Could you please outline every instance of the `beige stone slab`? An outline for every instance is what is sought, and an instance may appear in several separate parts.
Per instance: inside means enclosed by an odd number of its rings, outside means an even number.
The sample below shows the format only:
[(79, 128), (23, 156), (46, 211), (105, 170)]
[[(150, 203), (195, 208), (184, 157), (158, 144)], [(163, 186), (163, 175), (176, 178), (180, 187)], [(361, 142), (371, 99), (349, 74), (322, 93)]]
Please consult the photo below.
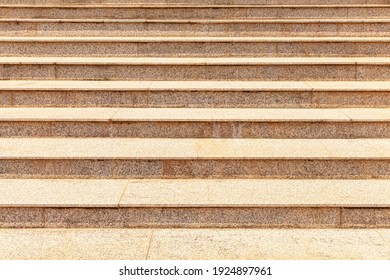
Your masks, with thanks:
[(343, 113), (336, 109), (271, 109), (229, 108), (123, 108), (118, 110), (116, 114), (112, 118), (113, 121), (279, 121), (283, 120), (288, 121), (319, 121), (323, 120), (332, 121), (349, 121), (350, 119)]
[[(288, 121), (319, 121), (323, 120), (330, 121), (346, 121), (350, 119), (338, 109), (277, 109), (223, 108), (123, 108), (119, 109), (115, 108), (0, 108), (0, 121), (107, 121), (111, 120), (116, 121), (279, 121), (283, 120)], [(352, 109), (355, 111), (360, 109)]]
[(0, 121), (109, 121), (114, 114), (119, 110), (115, 108), (0, 108)]
[(159, 65), (179, 65), (183, 64), (198, 65), (206, 65), (205, 58), (170, 58), (158, 57), (160, 58), (152, 57), (30, 57), (24, 56), (26, 57), (0, 57), (0, 64), (63, 64), (90, 65)]
[(218, 57), (214, 58), (192, 57), (29, 57), (25, 57), (0, 57), (0, 64), (57, 64), (64, 65), (68, 64), (77, 65), (269, 65), (322, 64), (338, 65), (345, 64), (390, 64), (390, 57), (238, 57)]
[(152, 231), (145, 229), (134, 229), (130, 230), (112, 229), (0, 229), (0, 259), (5, 260), (117, 260), (121, 259), (126, 260), (141, 260), (145, 259), (147, 252), (150, 238)]
[(298, 91), (308, 91), (312, 90), (317, 91), (390, 91), (390, 81), (304, 81), (243, 81), (79, 81), (27, 80), (0, 80), (0, 89), (3, 90), (93, 90), (139, 90), (144, 91), (151, 90), (155, 91), (196, 90), (221, 91), (225, 90), (236, 91), (244, 90), (253, 91), (287, 91), (291, 90)]
[(215, 57), (210, 58), (206, 58), (206, 64), (209, 65), (267, 65), (273, 65), (308, 64), (328, 64), (335, 65), (346, 64), (365, 63), (369, 64), (374, 63), (387, 63), (390, 59), (376, 57), (376, 59), (370, 60), (363, 57), (249, 57), (245, 58), (241, 57)]
[(390, 244), (389, 240), (390, 230), (386, 229), (268, 229), (234, 229), (230, 230), (204, 229), (199, 230), (195, 229), (161, 229), (154, 232), (147, 259), (175, 259), (179, 260), (226, 259), (234, 260), (238, 259), (301, 260), (338, 260), (342, 259), (349, 260), (375, 260), (388, 260), (390, 256)]
[(2, 179), (0, 182), (0, 207), (118, 207), (120, 199), (125, 190), (128, 180), (70, 180), (58, 179), (60, 180), (40, 179), (23, 180), (15, 179)]
[(173, 36), (161, 37), (118, 37), (62, 37), (61, 36), (57, 37), (41, 37), (37, 36), (31, 37), (12, 37), (2, 36), (0, 38), (0, 42), (70, 42), (83, 42), (106, 43), (112, 42), (119, 43), (134, 43), (141, 42), (139, 43), (158, 42), (211, 42), (234, 43), (267, 42), (290, 42), (288, 43), (297, 42), (374, 42), (390, 42), (390, 38), (384, 37), (308, 37), (234, 37), (189, 37), (177, 37)]
[[(271, 90), (284, 91), (291, 90), (302, 91), (311, 90), (310, 86), (303, 82), (297, 81), (289, 82), (291, 81), (271, 81), (267, 82), (263, 81), (152, 81), (149, 87), (149, 90), (187, 90), (228, 91), (240, 91), (244, 90), (255, 91), (266, 91)], [(389, 87), (390, 89), (390, 82)]]
[(390, 19), (361, 19), (357, 18), (349, 19), (340, 18), (334, 19), (324, 19), (320, 18), (310, 19), (290, 18), (286, 19), (91, 19), (87, 18), (73, 19), (41, 19), (43, 18), (36, 19), (28, 18), (24, 19), (16, 18), (1, 18), (0, 22), (9, 22), (32, 23), (56, 23), (60, 22), (69, 23), (129, 23), (127, 24), (136, 23), (200, 23), (204, 24), (227, 23), (256, 23), (260, 24), (265, 23), (297, 23), (301, 24), (308, 23), (342, 23), (346, 24), (351, 23), (386, 23), (390, 22)]
[(305, 81), (305, 83), (315, 91), (388, 91), (390, 88), (390, 81), (367, 81), (363, 82), (355, 81), (330, 81), (332, 82), (326, 81)]
[(85, 138), (81, 139), (69, 138), (0, 138), (0, 159), (114, 159), (237, 159), (303, 159), (307, 158), (318, 159), (390, 159), (390, 139), (181, 139), (155, 138), (148, 139), (128, 138)]
[(0, 89), (5, 90), (147, 90), (152, 81), (85, 81), (47, 80), (0, 80)]
[(309, 90), (312, 88), (303, 82), (289, 81), (284, 82), (272, 81), (268, 82), (256, 81), (72, 81), (34, 80), (0, 80), (0, 89), (3, 90), (85, 90), (137, 90), (144, 91), (151, 90), (156, 91), (195, 90), (205, 90), (214, 91), (231, 90), (235, 91), (244, 90), (254, 91), (269, 90), (295, 90), (300, 91)]
[(72, 260), (83, 259), (98, 260), (123, 259), (136, 260), (151, 259), (158, 260), (219, 259), (223, 260), (250, 259), (262, 259), (277, 260), (281, 259), (296, 260), (334, 259), (357, 260), (388, 260), (390, 255), (389, 229), (159, 229), (153, 230), (141, 229), (0, 229), (0, 259), (7, 260)]
[(346, 115), (353, 121), (388, 121), (390, 118), (390, 108), (365, 108), (361, 109), (349, 108), (341, 109), (339, 110)]
[(311, 37), (234, 37), (190, 37), (192, 36), (184, 37), (167, 36), (161, 37), (141, 37), (143, 36), (135, 37), (81, 37), (47, 37), (45, 36), (41, 37), (37, 36), (31, 37), (12, 37), (2, 36), (0, 38), (0, 42), (92, 42), (96, 43), (109, 42), (180, 42), (228, 42), (232, 43), (257, 42), (390, 42), (390, 38), (386, 37)]
[(370, 139), (368, 142), (363, 139), (338, 139), (337, 143), (329, 139), (322, 139), (318, 140), (321, 144), (329, 153), (331, 158), (347, 158), (351, 157), (355, 159), (363, 159), (365, 158), (364, 154), (370, 154), (371, 157), (376, 158), (383, 158), (388, 156), (386, 155), (390, 150), (390, 139)]
[(126, 190), (120, 202), (120, 207), (223, 207), (390, 207), (390, 180), (385, 180), (269, 180), (253, 180), (225, 179), (211, 180), (207, 179), (171, 180), (130, 180)]

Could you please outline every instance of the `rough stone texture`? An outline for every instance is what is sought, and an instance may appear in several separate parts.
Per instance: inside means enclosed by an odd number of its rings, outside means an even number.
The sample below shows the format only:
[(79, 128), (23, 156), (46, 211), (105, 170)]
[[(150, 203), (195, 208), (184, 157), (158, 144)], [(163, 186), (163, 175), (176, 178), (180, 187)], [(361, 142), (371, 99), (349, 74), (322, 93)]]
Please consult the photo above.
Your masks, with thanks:
[(37, 106), (44, 107), (122, 107), (151, 107), (155, 108), (168, 107), (172, 108), (185, 106), (195, 108), (199, 107), (230, 108), (238, 107), (245, 108), (325, 108), (352, 107), (372, 107), (381, 108), (390, 106), (390, 95), (388, 91), (355, 92), (293, 92), (289, 91), (275, 92), (254, 92), (244, 91), (240, 92), (200, 91), (158, 91), (160, 92), (115, 91), (111, 92), (107, 91), (34, 91), (0, 91), (1, 104), (5, 107), (33, 107)]
[(324, 179), (390, 179), (390, 160), (312, 160), (308, 159), (298, 160), (183, 160), (108, 160), (35, 160), (25, 159), (23, 160), (2, 160), (0, 167), (0, 178), (113, 178), (117, 179), (124, 178), (237, 178), (267, 178)]
[(381, 19), (373, 19), (368, 21), (358, 20), (323, 20), (317, 19), (295, 22), (300, 20), (254, 20), (222, 21), (218, 22), (192, 21), (191, 22), (170, 20), (165, 22), (162, 20), (110, 20), (112, 21), (102, 19), (98, 20), (29, 20), (20, 19), (16, 20), (2, 19), (0, 22), (0, 35), (3, 36), (162, 36), (217, 36), (230, 37), (239, 36), (268, 36), (273, 37), (282, 36), (321, 36), (325, 37), (342, 36), (358, 36), (362, 37), (381, 36), (389, 36), (390, 24), (387, 20)]
[(388, 6), (347, 7), (339, 6), (301, 7), (297, 6), (289, 7), (274, 7), (254, 5), (252, 7), (244, 6), (232, 7), (228, 5), (224, 5), (208, 7), (194, 6), (181, 6), (171, 7), (163, 5), (146, 6), (141, 7), (127, 3), (127, 5), (109, 7), (102, 5), (98, 5), (86, 7), (80, 6), (44, 7), (0, 7), (0, 13), (2, 18), (42, 18), (63, 19), (92, 18), (96, 19), (100, 18), (111, 19), (222, 19), (235, 18), (239, 19), (250, 18), (334, 18), (388, 18), (390, 14)]
[[(388, 259), (390, 254), (389, 224), (390, 132), (390, 19), (388, 0), (293, 0), (139, 0), (136, 7), (127, 0), (70, 0), (66, 3), (56, 0), (0, 0), (0, 176), (0, 191), (0, 229), (0, 246), (0, 258), (21, 259), (380, 259)], [(170, 4), (201, 4), (210, 6), (171, 6)], [(1, 6), (13, 3), (24, 4), (16, 8)], [(71, 7), (72, 3), (96, 5)], [(237, 185), (226, 179), (241, 179)], [(231, 6), (246, 3), (253, 6)], [(49, 5), (31, 7), (26, 4)], [(233, 108), (219, 110), (209, 108)]]
[(342, 210), (341, 218), (342, 220), (342, 225), (345, 227), (355, 227), (360, 228), (358, 227), (381, 228), (390, 228), (390, 212), (389, 208), (366, 209), (362, 208), (347, 208)]
[(346, 139), (363, 138), (390, 138), (390, 123), (386, 122), (357, 122), (353, 123), (349, 121), (343, 122), (328, 122), (319, 120), (318, 122), (293, 122), (289, 121), (271, 122), (173, 122), (152, 122), (114, 122), (116, 123), (99, 122), (0, 122), (0, 136), (3, 137), (80, 137), (115, 137), (150, 138), (260, 138), (287, 139), (291, 138), (308, 139), (323, 139), (342, 138)]
[(275, 56), (273, 57), (296, 56), (306, 57), (325, 56), (331, 57), (338, 56), (350, 56), (354, 57), (361, 56), (369, 56), (373, 57), (388, 56), (390, 53), (388, 41), (380, 40), (375, 40), (378, 38), (368, 38), (364, 41), (356, 40), (354, 41), (349, 37), (338, 39), (319, 41), (319, 39), (310, 41), (305, 38), (298, 39), (288, 38), (282, 41), (278, 37), (273, 41), (258, 42), (257, 40), (237, 42), (232, 38), (218, 42), (216, 39), (210, 42), (201, 38), (192, 38), (194, 42), (188, 41), (173, 40), (165, 42), (148, 41), (144, 42), (134, 39), (135, 42), (126, 42), (118, 41), (108, 38), (102, 38), (108, 41), (90, 39), (90, 41), (80, 41), (72, 37), (68, 38), (62, 42), (54, 39), (43, 42), (33, 38), (28, 41), (29, 37), (22, 41), (18, 42), (13, 37), (9, 37), (8, 41), (0, 39), (0, 50), (3, 55), (12, 56), (70, 56), (75, 57), (79, 56), (84, 57), (93, 56), (140, 57), (144, 56), (153, 57), (175, 56), (176, 57), (250, 57)]
[(200, 65), (97, 65), (66, 65), (44, 64), (40, 65), (36, 64), (26, 65), (9, 64), (1, 65), (0, 72), (2, 75), (1, 79), (32, 80), (106, 80), (112, 81), (119, 80), (130, 80), (134, 81), (143, 80), (157, 80), (161, 81), (165, 80), (180, 81), (203, 80), (213, 79), (219, 81), (232, 81), (236, 80), (253, 81), (261, 80), (266, 81), (298, 81), (302, 80), (323, 81), (337, 81), (341, 79), (347, 81), (380, 81), (390, 79), (390, 73), (388, 64), (378, 65), (359, 65), (357, 68), (352, 61), (350, 65), (323, 65), (319, 64), (307, 65), (303, 64), (289, 65), (210, 65), (206, 66)]
[(40, 228), (44, 227), (45, 223), (44, 212), (46, 211), (42, 208), (7, 208), (0, 207), (0, 228)]
[(164, 162), (164, 178), (192, 178), (196, 177), (203, 178), (269, 178), (322, 179), (370, 179), (389, 178), (390, 164), (386, 161), (342, 160), (244, 160), (237, 161), (227, 160), (210, 160), (186, 161), (172, 160)]
[(340, 226), (340, 208), (290, 207), (268, 207), (264, 208), (258, 207), (170, 207), (136, 207), (124, 208), (90, 207), (86, 208), (72, 207), (59, 207), (53, 208), (49, 207), (11, 208), (0, 208), (1, 218), (0, 228), (7, 228), (41, 227), (49, 228), (164, 228), (180, 227), (187, 228), (207, 228), (212, 227), (225, 228), (335, 228)]

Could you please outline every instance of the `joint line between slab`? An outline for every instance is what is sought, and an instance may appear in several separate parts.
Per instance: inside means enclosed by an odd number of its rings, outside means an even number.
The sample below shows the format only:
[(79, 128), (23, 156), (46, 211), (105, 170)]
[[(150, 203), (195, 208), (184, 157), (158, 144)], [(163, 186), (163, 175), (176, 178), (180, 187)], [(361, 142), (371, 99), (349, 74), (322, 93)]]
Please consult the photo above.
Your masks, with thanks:
[(145, 260), (148, 260), (149, 259), (149, 255), (151, 246), (153, 240), (154, 234), (155, 229), (153, 229), (152, 228), (151, 233), (148, 246), (145, 258)]
[(122, 108), (117, 108), (113, 114), (111, 114), (113, 115), (109, 117), (108, 121), (111, 122), (113, 121), (113, 119), (121, 109)]
[(125, 194), (127, 190), (131, 180), (128, 180), (120, 197), (118, 203), (117, 207), (119, 208), (121, 207), (121, 203), (123, 199), (124, 195)]
[(308, 82), (302, 81), (305, 85), (309, 87), (311, 92), (313, 92), (314, 91), (314, 87), (307, 83)]
[(349, 118), (349, 121), (352, 122), (352, 120), (353, 122), (352, 117), (350, 117), (346, 112), (345, 114), (344, 110), (340, 109), (337, 110), (344, 115), (348, 118)]

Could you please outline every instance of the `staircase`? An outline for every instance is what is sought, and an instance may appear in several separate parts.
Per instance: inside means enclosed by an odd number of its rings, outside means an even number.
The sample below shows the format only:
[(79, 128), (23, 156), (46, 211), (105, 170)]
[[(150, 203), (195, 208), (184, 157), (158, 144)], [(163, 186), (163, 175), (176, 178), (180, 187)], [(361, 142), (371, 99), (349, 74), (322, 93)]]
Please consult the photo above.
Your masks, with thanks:
[(388, 259), (390, 250), (390, 3), (386, 0), (156, 0), (116, 0), (0, 0), (0, 259)]

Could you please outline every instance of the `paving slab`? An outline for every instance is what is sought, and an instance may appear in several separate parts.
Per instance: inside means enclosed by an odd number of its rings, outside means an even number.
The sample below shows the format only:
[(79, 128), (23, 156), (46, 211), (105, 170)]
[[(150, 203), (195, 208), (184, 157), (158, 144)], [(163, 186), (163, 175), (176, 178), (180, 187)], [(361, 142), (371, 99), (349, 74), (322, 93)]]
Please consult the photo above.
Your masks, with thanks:
[(0, 138), (0, 159), (390, 159), (390, 139), (185, 139), (153, 138), (144, 139), (136, 138), (85, 138), (81, 139), (71, 138)]
[[(263, 121), (271, 122), (290, 121), (300, 121), (304, 122), (309, 121), (350, 121), (350, 119), (343, 110), (337, 109), (275, 109), (253, 108), (150, 108), (0, 108), (0, 121), (100, 121), (118, 121), (137, 122), (146, 121), (161, 121), (168, 122), (177, 121), (190, 122), (205, 121), (209, 122), (214, 121), (238, 121), (242, 122)], [(390, 115), (386, 109), (379, 110), (363, 108), (363, 109), (356, 108), (348, 110), (351, 115), (356, 116), (356, 120), (363, 118), (374, 121), (376, 116), (381, 120), (390, 120)], [(373, 111), (372, 115), (369, 113)]]
[(0, 121), (68, 121), (109, 121), (115, 114), (119, 110), (116, 108), (0, 108)]
[(150, 108), (130, 109), (124, 108), (118, 110), (112, 118), (113, 121), (132, 121), (136, 120), (143, 121), (156, 121), (160, 120), (167, 121), (273, 121), (290, 120), (303, 121), (324, 120), (324, 119), (332, 121), (349, 121), (349, 118), (342, 112), (336, 109), (252, 109), (248, 108), (244, 109), (240, 108), (231, 109), (227, 108), (221, 108), (217, 109), (213, 108)]
[(253, 260), (259, 259), (278, 260), (385, 260), (390, 259), (390, 231), (386, 229), (372, 229), (368, 230), (360, 229), (250, 229), (224, 230), (206, 229), (198, 230), (194, 229), (188, 230), (163, 229), (154, 232), (147, 259), (154, 259), (203, 260), (201, 259), (221, 260), (225, 259), (240, 260), (244, 259)]
[(121, 260), (143, 260), (146, 256), (152, 231), (147, 229), (120, 230), (100, 229), (0, 229), (0, 259), (5, 260)]
[(372, 207), (390, 207), (390, 180), (384, 180), (258, 180), (221, 179), (217, 180), (198, 179), (182, 180), (130, 180), (126, 190), (120, 202), (120, 207)]
[(68, 90), (91, 91), (101, 91), (105, 90), (122, 91), (130, 90), (149, 91), (176, 91), (180, 90), (185, 91), (194, 91), (198, 90), (209, 91), (270, 91), (361, 91), (390, 91), (390, 81), (89, 81), (61, 80), (57, 81), (51, 80), (0, 80), (0, 90), (13, 90), (17, 91), (36, 90), (53, 90), (64, 91)]
[(23, 180), (11, 179), (9, 180), (0, 180), (0, 207), (119, 207), (120, 198), (123, 194), (128, 183), (128, 180), (61, 180), (39, 179)]
[(78, 65), (289, 65), (293, 64), (304, 65), (311, 65), (315, 64), (328, 65), (360, 64), (375, 65), (386, 65), (390, 63), (390, 57), (215, 57), (211, 58), (197, 57), (26, 57), (10, 57), (4, 56), (0, 58), (0, 64), (6, 65), (9, 64), (39, 64)]
[(0, 229), (0, 259), (7, 260), (76, 260), (80, 259), (93, 260), (118, 260), (122, 259), (137, 260), (149, 259), (154, 260), (237, 260), (241, 259), (256, 260), (352, 260), (388, 260), (390, 255), (390, 229), (384, 229), (157, 229), (153, 230), (141, 229)]

